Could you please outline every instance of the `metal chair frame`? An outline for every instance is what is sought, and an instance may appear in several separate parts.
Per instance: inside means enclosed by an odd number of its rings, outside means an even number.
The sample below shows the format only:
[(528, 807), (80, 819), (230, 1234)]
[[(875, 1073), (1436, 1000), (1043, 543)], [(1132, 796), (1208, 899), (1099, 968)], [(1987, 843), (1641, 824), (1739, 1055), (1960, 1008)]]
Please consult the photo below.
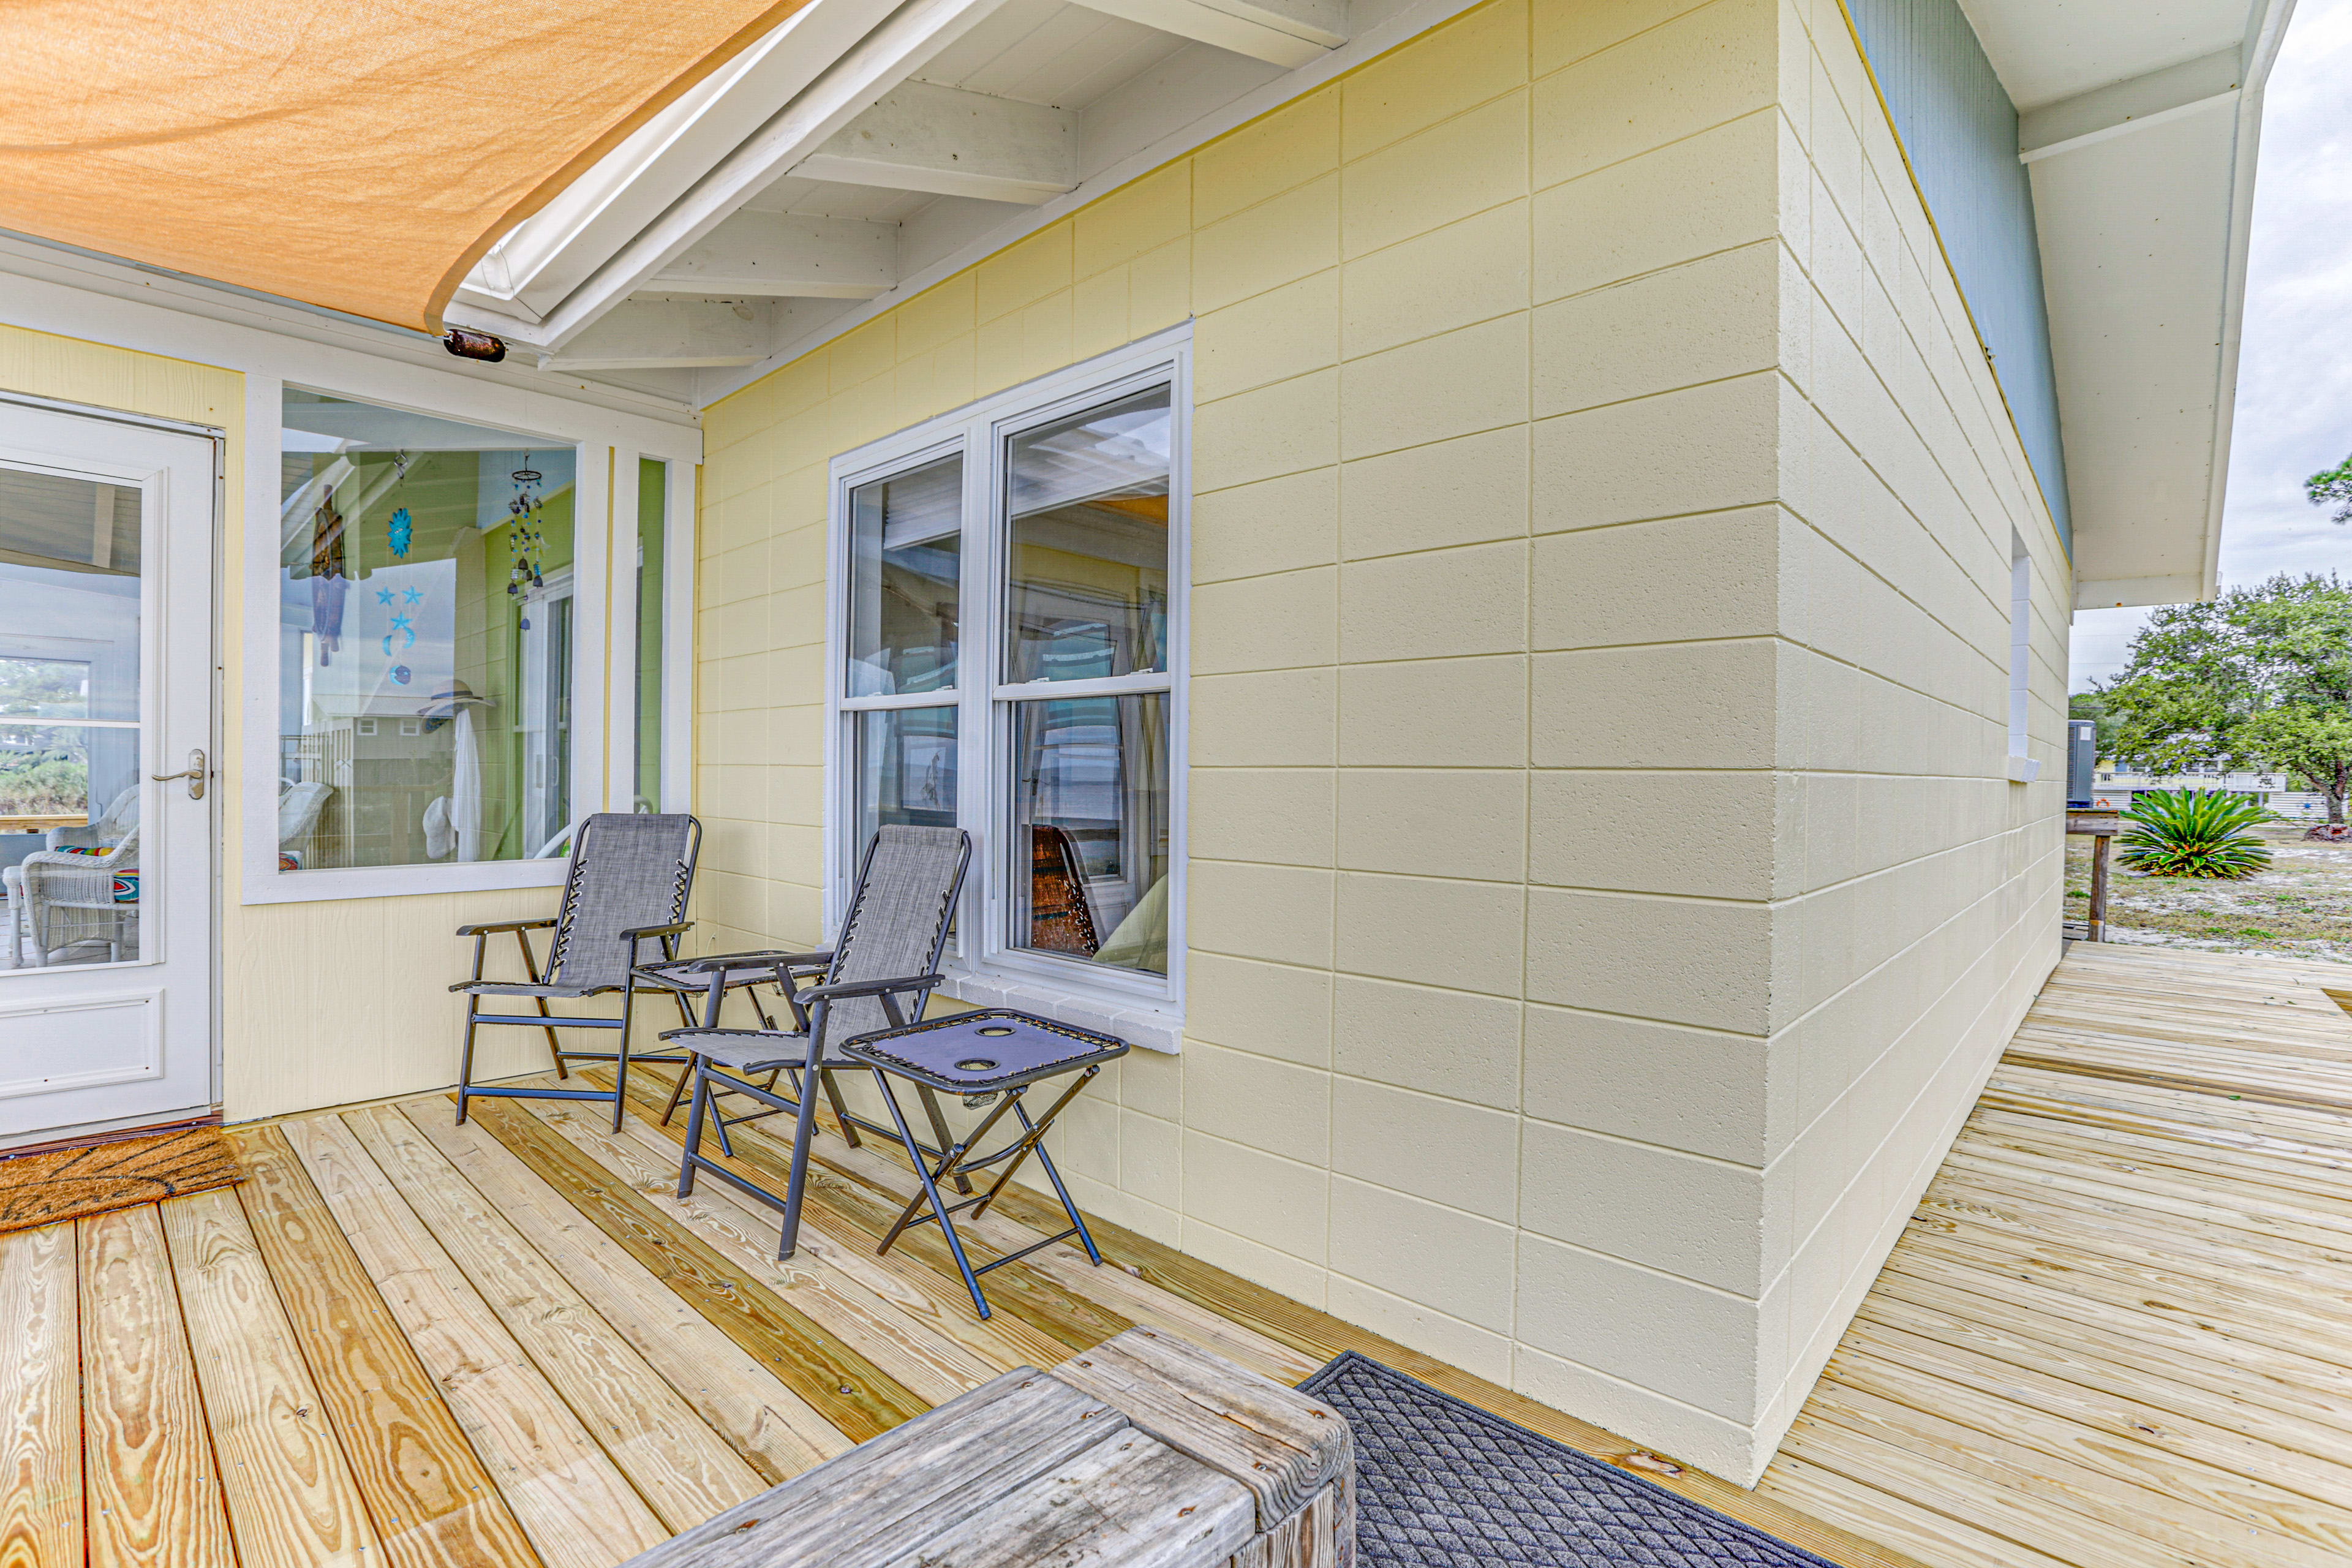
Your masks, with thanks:
[[(641, 986), (672, 994), (685, 1021), (693, 1021), (683, 990), (655, 970), (675, 964), (677, 942), (695, 923), (682, 918), (698, 862), (702, 829), (698, 820), (689, 816), (688, 847), (677, 881), (671, 921), (616, 932), (635, 959), (646, 941), (659, 942), (663, 958), (653, 963), (630, 963), (622, 983), (582, 990), (581, 997), (622, 993), (622, 1012), (617, 1018), (551, 1015), (546, 995), (533, 996), (536, 1015), (482, 1012), (483, 994), (468, 988), (487, 983), (483, 972), (489, 936), (511, 931), (517, 939), (529, 986), (547, 985), (562, 948), (566, 924), (573, 918), (587, 854), (596, 838), (592, 816), (575, 837), (559, 915), (530, 920), (470, 923), (458, 927), (457, 934), (476, 939), (470, 978), (449, 988), (468, 994), (461, 1057), (457, 1121), (467, 1122), (473, 1098), (609, 1101), (613, 1107), (612, 1131), (619, 1132), (625, 1112), (630, 1063), (684, 1063), (684, 1057), (631, 1053), (628, 1043), (635, 997)], [(614, 1090), (474, 1085), (471, 1077), (478, 1027), (484, 1025), (537, 1027), (544, 1033), (559, 1079), (570, 1079), (570, 1061), (610, 1061), (616, 1067)], [(557, 1039), (558, 1029), (618, 1030), (617, 1048), (608, 1051), (567, 1048)], [(556, 932), (548, 949), (549, 968), (544, 974), (527, 932), (551, 927)]]
[[(793, 1031), (772, 1031), (780, 1044), (803, 1045), (800, 1062), (780, 1056), (762, 1084), (727, 1071), (699, 1054), (693, 1054), (688, 1119), (677, 1196), (690, 1196), (698, 1173), (708, 1173), (782, 1215), (778, 1260), (794, 1256), (812, 1141), (817, 1130), (812, 1081), (822, 1085), (845, 1139), (856, 1147), (859, 1128), (883, 1136), (904, 1137), (903, 1118), (893, 1102), (895, 1128), (858, 1116), (847, 1108), (832, 1076), (844, 1064), (824, 1062), (831, 1004), (850, 997), (874, 997), (894, 1028), (921, 1015), (930, 994), (945, 979), (940, 968), (971, 857), (971, 837), (965, 833), (924, 973), (881, 980), (820, 984), (803, 990), (797, 982), (812, 973), (830, 973), (840, 950), (756, 955), (767, 964), (799, 1027)], [(723, 1155), (734, 1155), (727, 1128), (788, 1111), (796, 1117), (787, 1191), (782, 1199), (700, 1153), (705, 1122), (712, 1123)], [(704, 1025), (663, 1032), (664, 1042), (719, 1031), (716, 1020), (727, 966), (741, 967), (743, 954), (693, 962), (685, 969), (712, 971)], [(952, 1141), (943, 1111), (929, 1086), (920, 1090), (940, 1148), (922, 1147), (934, 1157)], [(865, 850), (849, 908), (856, 918), (880, 841), (878, 831)], [(730, 1117), (719, 1110), (718, 1094), (745, 1095), (767, 1109)], [(793, 1090), (787, 1096), (774, 1087), (781, 1074), (789, 1074)], [(971, 1193), (969, 1180), (959, 1178), (960, 1192)]]

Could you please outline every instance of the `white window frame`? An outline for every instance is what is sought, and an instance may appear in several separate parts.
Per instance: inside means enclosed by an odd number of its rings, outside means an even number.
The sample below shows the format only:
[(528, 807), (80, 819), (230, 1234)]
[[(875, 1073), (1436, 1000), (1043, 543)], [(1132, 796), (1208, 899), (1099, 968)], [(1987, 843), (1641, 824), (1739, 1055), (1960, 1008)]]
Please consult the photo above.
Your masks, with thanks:
[(630, 809), (635, 798), (635, 729), (636, 619), (638, 494), (635, 472), (641, 459), (666, 463), (661, 693), (663, 719), (657, 810), (680, 813), (690, 809), (692, 772), (693, 600), (697, 464), (620, 446), (613, 450), (612, 660), (607, 677), (614, 716), (607, 730), (608, 763), (607, 797), (618, 811)]
[(512, 431), (520, 444), (575, 453), (572, 798), (575, 819), (604, 809), (627, 810), (633, 796), (628, 743), (635, 723), (634, 679), (618, 679), (635, 657), (635, 552), (614, 550), (621, 527), (635, 541), (635, 485), (615, 485), (616, 463), (647, 457), (668, 462), (664, 685), (663, 779), (666, 809), (687, 810), (691, 777), (691, 669), (695, 453), (686, 440), (674, 451), (639, 449), (622, 436), (595, 440), (593, 426), (618, 424), (597, 411), (531, 397), (530, 413), (577, 412), (587, 430), (552, 430), (513, 416), (523, 400), (497, 395), (418, 399), (332, 376), (247, 376), (248, 507), (245, 533), (242, 700), (239, 901), (248, 905), (559, 886), (564, 874), (566, 846), (543, 858), (280, 871), (277, 831), (281, 650), (275, 613), (253, 613), (252, 606), (275, 606), (278, 595), (278, 509), (273, 502), (283, 441), (282, 396), (287, 386), (392, 409)]
[[(824, 922), (828, 938), (839, 931), (859, 850), (847, 841), (856, 819), (851, 728), (865, 710), (947, 706), (935, 693), (847, 698), (850, 491), (866, 483), (954, 454), (963, 457), (957, 679), (958, 822), (972, 837), (973, 858), (946, 961), (948, 994), (970, 1002), (1016, 1007), (1120, 1035), (1139, 1046), (1173, 1052), (1181, 1029), (1185, 950), (1186, 694), (1189, 668), (1190, 323), (940, 416), (835, 458), (830, 466), (825, 710)], [(1004, 528), (998, 511), (1005, 442), (1019, 432), (1161, 383), (1170, 387), (1171, 434), (1168, 671), (1054, 684), (1053, 695), (1074, 697), (1165, 690), (1168, 701), (1170, 824), (1168, 973), (1160, 977), (1013, 947), (1005, 930), (1012, 891), (1001, 826), (1008, 818), (1011, 704), (1041, 695), (1036, 686), (1008, 686), (998, 680), (1006, 607)]]
[(2040, 763), (2030, 756), (2030, 718), (2033, 579), (2032, 557), (2022, 540), (2012, 531), (2010, 584), (2010, 637), (2007, 773), (2011, 783), (2033, 783), (2039, 774)]

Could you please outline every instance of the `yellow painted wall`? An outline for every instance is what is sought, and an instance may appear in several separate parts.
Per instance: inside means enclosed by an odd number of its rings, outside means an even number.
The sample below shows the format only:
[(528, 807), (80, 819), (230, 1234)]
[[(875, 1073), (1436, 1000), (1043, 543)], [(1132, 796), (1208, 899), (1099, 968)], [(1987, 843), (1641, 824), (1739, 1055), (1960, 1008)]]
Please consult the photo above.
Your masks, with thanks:
[(1182, 1055), (1133, 1054), (1068, 1116), (1061, 1152), (1087, 1205), (1223, 1266), (1727, 1475), (1759, 1472), (2057, 947), (2058, 785), (2006, 783), (2007, 574), (2012, 527), (2037, 555), (2034, 747), (2057, 773), (2068, 570), (1833, 0), (1496, 0), (1094, 204), (793, 363), (708, 412), (697, 802), (711, 830), (699, 910), (716, 943), (809, 942), (819, 931), (825, 465), (836, 453), (1186, 319), (1195, 321), (1188, 988)]

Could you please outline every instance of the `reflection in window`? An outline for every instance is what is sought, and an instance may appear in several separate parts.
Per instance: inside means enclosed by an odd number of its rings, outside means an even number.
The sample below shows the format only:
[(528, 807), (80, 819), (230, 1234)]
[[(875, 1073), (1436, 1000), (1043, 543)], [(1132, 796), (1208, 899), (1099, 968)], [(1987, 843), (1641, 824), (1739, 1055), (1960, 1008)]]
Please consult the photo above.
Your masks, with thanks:
[(1168, 929), (1166, 880), (1170, 850), (1167, 697), (1157, 692), (1128, 696), (1029, 700), (1013, 704), (1013, 945), (1155, 973), (1165, 973)]
[(944, 707), (865, 710), (855, 715), (855, 735), (857, 818), (853, 853), (861, 856), (877, 829), (885, 825), (957, 826), (957, 710)]
[(959, 587), (962, 462), (959, 455), (854, 489), (849, 502), (849, 656), (846, 697), (868, 697), (949, 689), (954, 686), (960, 606)]
[(15, 920), (0, 926), (0, 967), (129, 961), (139, 957), (142, 509), (139, 488), (0, 465), (0, 875)]
[(285, 391), (280, 514), (279, 868), (287, 869), (530, 858), (566, 825), (570, 812), (574, 450), (528, 445), (514, 434), (291, 389)]
[(1007, 682), (1095, 679), (1167, 669), (1170, 430), (1169, 390), (1164, 386), (1010, 438), (1006, 480), (1010, 558)]

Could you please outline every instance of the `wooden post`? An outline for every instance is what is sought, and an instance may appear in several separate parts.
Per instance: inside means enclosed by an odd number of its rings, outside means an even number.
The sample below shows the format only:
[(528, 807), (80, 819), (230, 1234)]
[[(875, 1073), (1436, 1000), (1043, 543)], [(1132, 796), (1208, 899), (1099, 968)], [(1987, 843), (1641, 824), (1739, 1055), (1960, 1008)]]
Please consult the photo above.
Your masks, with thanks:
[(2121, 816), (2118, 811), (2074, 809), (2066, 814), (2066, 834), (2093, 837), (2094, 842), (2086, 940), (2095, 942), (2103, 942), (2108, 900), (2111, 838), (2121, 831)]
[(2108, 897), (2110, 852), (2112, 835), (2100, 834), (2094, 837), (2093, 860), (2088, 915), (2088, 942), (2103, 942)]

